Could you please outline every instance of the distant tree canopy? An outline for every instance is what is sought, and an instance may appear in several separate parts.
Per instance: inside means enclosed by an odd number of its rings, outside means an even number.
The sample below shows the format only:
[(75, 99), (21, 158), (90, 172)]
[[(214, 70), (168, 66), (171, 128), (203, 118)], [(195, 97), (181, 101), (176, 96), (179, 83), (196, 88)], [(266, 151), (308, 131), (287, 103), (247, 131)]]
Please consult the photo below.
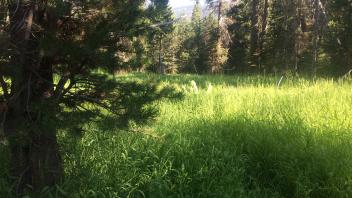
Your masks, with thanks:
[(243, 0), (234, 2), (228, 15), (233, 18), (233, 24), (230, 26), (232, 35), (232, 45), (230, 48), (230, 57), (227, 66), (241, 72), (252, 71), (270, 73), (291, 71), (295, 73), (307, 74), (342, 75), (352, 68), (349, 51), (352, 46), (348, 38), (351, 27), (351, 13), (352, 5), (346, 0), (336, 1), (314, 0)]
[[(163, 57), (166, 61), (169, 72), (202, 73), (272, 73), (280, 74), (288, 72), (299, 74), (339, 76), (349, 71), (352, 67), (351, 58), (351, 12), (352, 6), (348, 0), (335, 1), (317, 0), (207, 0), (205, 9), (197, 0), (193, 12), (192, 17), (184, 18), (176, 22), (172, 30), (165, 32), (164, 36), (166, 44), (163, 48)], [(152, 9), (162, 15), (164, 22), (170, 20), (170, 9), (165, 5), (163, 11), (156, 9)], [(150, 49), (156, 49), (155, 42), (146, 42)], [(144, 64), (148, 67), (158, 64), (150, 62)], [(159, 15), (154, 14), (154, 18)], [(159, 34), (151, 34), (155, 36)]]

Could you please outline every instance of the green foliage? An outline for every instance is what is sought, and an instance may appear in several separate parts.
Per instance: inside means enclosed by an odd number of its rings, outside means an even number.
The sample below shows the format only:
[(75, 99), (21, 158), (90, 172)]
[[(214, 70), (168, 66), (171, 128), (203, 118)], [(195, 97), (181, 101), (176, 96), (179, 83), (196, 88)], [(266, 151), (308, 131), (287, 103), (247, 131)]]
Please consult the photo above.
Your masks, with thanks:
[(246, 57), (248, 53), (248, 41), (247, 34), (250, 28), (248, 23), (249, 19), (249, 11), (248, 5), (245, 1), (241, 1), (238, 5), (232, 7), (228, 14), (228, 15), (233, 17), (235, 22), (229, 26), (229, 30), (231, 33), (232, 41), (230, 45), (229, 54), (229, 58), (227, 67), (228, 71), (227, 73), (234, 73), (232, 72), (244, 73), (247, 69), (248, 65)]
[(146, 25), (148, 26), (146, 34), (148, 41), (149, 46), (148, 51), (148, 55), (151, 60), (149, 62), (150, 65), (146, 65), (150, 68), (148, 69), (157, 72), (161, 72), (161, 68), (160, 62), (164, 61), (164, 56), (169, 56), (165, 62), (170, 64), (171, 60), (170, 61), (170, 56), (172, 56), (172, 49), (169, 48), (172, 42), (168, 36), (172, 33), (174, 29), (173, 20), (174, 20), (172, 11), (168, 0), (152, 0), (149, 5), (146, 11), (146, 21), (147, 21)]
[[(290, 70), (297, 73), (305, 74), (315, 72), (319, 75), (340, 76), (350, 70), (351, 66), (350, 40), (351, 18), (351, 6), (349, 1), (331, 1), (319, 0), (315, 1), (301, 0), (296, 1), (288, 0), (272, 0), (274, 1), (261, 0), (255, 8), (251, 7), (254, 1), (242, 0), (233, 5), (228, 14), (235, 21), (229, 27), (233, 41), (229, 50), (229, 58), (228, 65), (229, 71), (238, 72), (253, 72), (251, 71), (270, 73), (284, 73)], [(252, 28), (259, 29), (252, 38), (251, 31)], [(256, 25), (251, 24), (253, 17), (259, 19)], [(251, 46), (258, 46), (257, 49), (249, 49)], [(317, 55), (315, 59), (315, 52)]]
[[(18, 128), (12, 145), (25, 147), (35, 146), (35, 135), (59, 129), (67, 179), (63, 185), (42, 189), (43, 196), (63, 196), (84, 197), (88, 196), (127, 197), (151, 196), (208, 197), (351, 197), (352, 158), (349, 151), (351, 147), (351, 111), (350, 76), (352, 65), (352, 5), (350, 0), (298, 0), (273, 0), (265, 7), (265, 1), (207, 1), (209, 12), (205, 17), (198, 0), (191, 19), (175, 20), (168, 0), (151, 0), (147, 7), (144, 0), (125, 0), (117, 1), (96, 1), (0, 1), (0, 101), (2, 118), (9, 111), (9, 116)], [(182, 72), (199, 74), (229, 72), (286, 73), (283, 86), (278, 88), (276, 77), (247, 76), (185, 76), (127, 75), (116, 81), (115, 77), (97, 74), (97, 69), (112, 74), (120, 70), (141, 70), (148, 69), (163, 72), (161, 63), (165, 63), (167, 72), (172, 73)], [(13, 184), (5, 167), (9, 166), (8, 143), (0, 136), (0, 161), (5, 161), (0, 168), (0, 196), (8, 197), (17, 186)], [(342, 75), (348, 72), (339, 83), (322, 79), (314, 81), (296, 78), (296, 74), (313, 70), (326, 75)], [(184, 102), (169, 99), (178, 98), (186, 94)], [(35, 24), (28, 28), (15, 28), (30, 24)], [(161, 116), (157, 117), (157, 108), (161, 108)], [(157, 124), (145, 126), (155, 119)], [(122, 133), (95, 133), (118, 131)], [(131, 134), (124, 131), (141, 132)]]
[(352, 30), (352, 6), (350, 1), (346, 0), (340, 1), (328, 1), (327, 7), (330, 14), (330, 20), (328, 26), (329, 30), (331, 30), (327, 33), (326, 42), (324, 48), (331, 58), (331, 62), (333, 62), (337, 65), (329, 70), (333, 74), (342, 75), (349, 71), (348, 70), (352, 69), (352, 37), (350, 33)]
[[(97, 74), (97, 70), (111, 73), (133, 62), (133, 56), (137, 56), (137, 63), (142, 61), (143, 47), (137, 50), (134, 55), (133, 46), (134, 39), (139, 36), (138, 29), (142, 19), (144, 0), (133, 0), (112, 1), (10, 1), (0, 5), (0, 10), (5, 10), (5, 23), (1, 14), (1, 41), (5, 40), (9, 49), (0, 51), (0, 65), (4, 62), (8, 64), (10, 72), (6, 73), (0, 70), (1, 104), (0, 114), (2, 118), (1, 125), (9, 142), (11, 179), (15, 187), (10, 188), (13, 194), (20, 196), (27, 191), (35, 196), (40, 192), (45, 185), (54, 186), (60, 182), (64, 175), (56, 137), (58, 130), (70, 131), (79, 136), (83, 135), (85, 122), (91, 122), (100, 124), (102, 129), (109, 123), (114, 123), (115, 127), (123, 128), (135, 124), (144, 124), (155, 116), (157, 112), (152, 104), (166, 95), (172, 90), (157, 90), (155, 85), (150, 85), (135, 83), (119, 83), (109, 77)], [(156, 9), (160, 7), (163, 11), (168, 1), (155, 1)], [(160, 31), (171, 31), (164, 29)]]
[[(94, 122), (99, 123), (99, 126), (106, 130), (117, 129), (127, 128), (131, 122), (140, 125), (147, 123), (153, 119), (158, 113), (154, 103), (165, 98), (181, 98), (182, 94), (175, 89), (169, 86), (164, 87), (160, 87), (156, 84), (151, 82), (146, 82), (128, 81), (130, 82), (119, 81), (104, 75), (98, 75), (90, 78), (91, 83), (95, 81), (100, 82), (99, 86), (95, 88), (93, 93), (83, 93), (81, 89), (86, 86), (85, 82), (78, 82), (79, 88), (75, 91), (80, 94), (65, 97), (61, 112), (56, 115), (60, 122), (50, 123), (60, 129), (74, 132), (81, 131), (86, 122)], [(89, 101), (90, 98), (95, 101)], [(109, 128), (105, 129), (107, 125)]]
[[(55, 197), (65, 196), (76, 197), (212, 197), (351, 197), (352, 158), (350, 152), (352, 146), (351, 129), (351, 84), (347, 82), (336, 82), (326, 79), (309, 80), (291, 78), (284, 82), (281, 88), (276, 87), (277, 77), (245, 76), (202, 76), (186, 75), (163, 76), (140, 74), (130, 74), (120, 78), (124, 83), (136, 81), (164, 83), (156, 90), (161, 90), (166, 85), (179, 89), (188, 90), (183, 101), (167, 100), (157, 103), (161, 114), (156, 118), (157, 122), (151, 125), (142, 127), (131, 123), (129, 131), (116, 130), (112, 122), (104, 122), (104, 128), (97, 122), (87, 122), (83, 124), (84, 134), (79, 140), (63, 130), (59, 135), (65, 160), (66, 182), (58, 187), (44, 191), (47, 197), (51, 194)], [(1, 195), (7, 197), (8, 182), (0, 178)], [(198, 93), (193, 91), (190, 80), (195, 81), (199, 89)], [(1, 172), (2, 178), (6, 178), (6, 172)], [(2, 152), (7, 148), (1, 145)]]

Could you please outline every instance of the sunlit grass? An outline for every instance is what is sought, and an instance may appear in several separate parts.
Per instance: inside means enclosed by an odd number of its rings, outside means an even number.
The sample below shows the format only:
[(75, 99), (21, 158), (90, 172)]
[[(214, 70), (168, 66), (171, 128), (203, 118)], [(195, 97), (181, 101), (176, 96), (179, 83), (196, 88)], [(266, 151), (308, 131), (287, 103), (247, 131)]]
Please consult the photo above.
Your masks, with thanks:
[[(131, 122), (131, 131), (103, 131), (93, 123), (87, 123), (85, 135), (81, 138), (61, 134), (62, 152), (65, 160), (66, 182), (58, 188), (59, 194), (71, 197), (348, 197), (352, 196), (352, 84), (327, 79), (309, 80), (293, 78), (286, 79), (280, 88), (277, 84), (278, 78), (253, 76), (244, 77), (236, 76), (200, 76), (186, 75), (164, 76), (141, 74), (132, 74), (121, 77), (125, 80), (136, 80), (166, 84), (174, 84), (175, 88), (182, 90), (186, 95), (183, 101), (164, 100), (158, 103), (160, 113), (155, 122), (147, 126), (135, 126)], [(190, 84), (192, 80), (196, 82), (198, 91)], [(0, 179), (0, 188), (7, 185)]]

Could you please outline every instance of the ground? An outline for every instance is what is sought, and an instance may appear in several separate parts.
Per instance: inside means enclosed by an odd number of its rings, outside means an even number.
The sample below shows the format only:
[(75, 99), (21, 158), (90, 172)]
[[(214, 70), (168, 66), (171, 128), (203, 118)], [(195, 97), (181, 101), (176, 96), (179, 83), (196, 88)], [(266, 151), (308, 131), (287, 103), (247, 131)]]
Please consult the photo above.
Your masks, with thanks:
[[(160, 111), (159, 116), (152, 122), (144, 126), (137, 126), (131, 122), (129, 130), (120, 130), (107, 126), (103, 129), (92, 123), (87, 123), (83, 137), (72, 137), (60, 131), (60, 142), (65, 164), (65, 184), (43, 192), (44, 196), (60, 197), (64, 196), (73, 197), (347, 197), (352, 196), (352, 88), (351, 82), (328, 79), (307, 80), (292, 77), (285, 80), (280, 87), (276, 86), (279, 77), (202, 76), (186, 75), (161, 76), (150, 74), (131, 74), (117, 77), (124, 80), (151, 81), (171, 85), (186, 94), (183, 100), (164, 100), (155, 104)], [(7, 197), (10, 186), (7, 182), (5, 168), (7, 159), (5, 145), (0, 143), (0, 197)]]

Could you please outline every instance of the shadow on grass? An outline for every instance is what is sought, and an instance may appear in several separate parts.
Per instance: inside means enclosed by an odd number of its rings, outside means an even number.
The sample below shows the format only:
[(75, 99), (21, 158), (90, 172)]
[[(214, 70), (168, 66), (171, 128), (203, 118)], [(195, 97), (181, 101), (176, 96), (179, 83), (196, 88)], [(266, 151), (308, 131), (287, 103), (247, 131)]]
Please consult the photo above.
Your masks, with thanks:
[(298, 121), (278, 127), (273, 123), (259, 122), (239, 117), (229, 120), (199, 120), (175, 126), (170, 125), (162, 134), (152, 132), (111, 134), (105, 133), (88, 133), (75, 148), (66, 164), (69, 183), (64, 187), (69, 195), (108, 197), (117, 196), (126, 197), (257, 197), (348, 197), (352, 195), (352, 158), (351, 154), (352, 138), (346, 135), (347, 131), (338, 133), (332, 132), (319, 133), (314, 129), (306, 127)]
[[(92, 133), (114, 132), (118, 129), (128, 129), (130, 124), (139, 125), (149, 124), (158, 114), (158, 111), (156, 103), (162, 100), (179, 100), (183, 98), (183, 93), (176, 90), (172, 87), (168, 86), (158, 88), (156, 84), (151, 84), (135, 82), (121, 82), (107, 81), (98, 85), (101, 92), (94, 93), (98, 98), (93, 98), (94, 102), (90, 104), (83, 100), (69, 98), (63, 102), (67, 105), (58, 113), (45, 112), (45, 121), (42, 125), (46, 127), (57, 131), (61, 144), (62, 155), (65, 159), (64, 167), (69, 179), (78, 167), (78, 172), (90, 172), (79, 162), (84, 161), (90, 162), (91, 155), (81, 159), (76, 145), (84, 141), (85, 131)], [(3, 144), (2, 137), (0, 140), (0, 172), (0, 197), (10, 197), (15, 194), (16, 186), (11, 184), (16, 184), (15, 178), (10, 179), (9, 154), (8, 145)], [(58, 185), (51, 187), (46, 187), (39, 192), (44, 197), (52, 197), (65, 196), (70, 195)], [(32, 188), (29, 185), (24, 194), (28, 197), (32, 196), (37, 197), (37, 193), (31, 192)], [(75, 183), (75, 180), (68, 180), (62, 185), (76, 188), (70, 184)], [(94, 129), (89, 126), (90, 122), (95, 127)], [(96, 140), (91, 139), (89, 145)], [(107, 138), (112, 134), (105, 134)], [(104, 139), (98, 142), (105, 143)], [(100, 161), (95, 163), (102, 165)], [(104, 152), (108, 151), (101, 150), (98, 152)], [(66, 164), (70, 165), (66, 169)], [(77, 177), (81, 177), (78, 173)], [(81, 92), (78, 89), (77, 93)], [(93, 168), (92, 171), (97, 171)], [(83, 183), (87, 181), (80, 181)]]

